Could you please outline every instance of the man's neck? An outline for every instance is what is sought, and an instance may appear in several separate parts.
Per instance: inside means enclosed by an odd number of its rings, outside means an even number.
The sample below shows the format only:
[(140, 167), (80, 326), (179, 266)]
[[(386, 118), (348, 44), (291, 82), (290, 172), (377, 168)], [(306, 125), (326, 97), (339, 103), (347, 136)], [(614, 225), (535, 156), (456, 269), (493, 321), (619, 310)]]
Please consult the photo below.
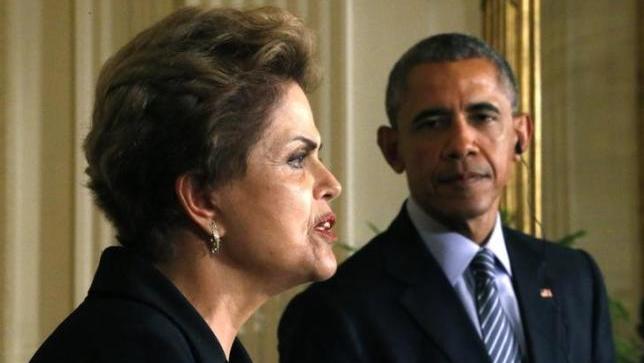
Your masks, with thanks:
[(482, 246), (487, 242), (493, 231), (498, 213), (493, 210), (475, 218), (467, 219), (459, 219), (451, 218), (433, 213), (427, 213), (433, 218), (447, 228), (464, 236), (481, 246)]

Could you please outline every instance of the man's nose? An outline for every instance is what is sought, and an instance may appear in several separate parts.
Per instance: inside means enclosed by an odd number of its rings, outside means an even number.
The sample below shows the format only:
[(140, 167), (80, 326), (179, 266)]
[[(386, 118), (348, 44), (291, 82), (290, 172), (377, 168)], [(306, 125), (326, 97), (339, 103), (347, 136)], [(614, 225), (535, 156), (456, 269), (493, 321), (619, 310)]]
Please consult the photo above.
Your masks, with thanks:
[(478, 148), (476, 144), (476, 130), (462, 117), (460, 117), (451, 124), (447, 137), (447, 141), (443, 153), (443, 158), (457, 160), (461, 160), (467, 157), (478, 153)]

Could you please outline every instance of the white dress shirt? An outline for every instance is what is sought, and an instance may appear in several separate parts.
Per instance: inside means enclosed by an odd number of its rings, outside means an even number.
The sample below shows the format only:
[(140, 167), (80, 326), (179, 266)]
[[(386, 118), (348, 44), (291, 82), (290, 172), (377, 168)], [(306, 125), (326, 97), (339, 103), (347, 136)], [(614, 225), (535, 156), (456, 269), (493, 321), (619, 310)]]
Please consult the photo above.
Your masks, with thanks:
[[(410, 218), (430, 252), (437, 261), (462, 302), (469, 317), (481, 337), (481, 331), (479, 323), (474, 292), (475, 287), (474, 278), (469, 268), (470, 263), (481, 247), (473, 241), (457, 232), (451, 231), (433, 219), (410, 197), (406, 203), (406, 208)], [(501, 226), (500, 218), (498, 214), (491, 236), (484, 246), (496, 255), (495, 280), (503, 308), (511, 323), (522, 352), (525, 352), (525, 339), (516, 297), (512, 283), (512, 271)]]

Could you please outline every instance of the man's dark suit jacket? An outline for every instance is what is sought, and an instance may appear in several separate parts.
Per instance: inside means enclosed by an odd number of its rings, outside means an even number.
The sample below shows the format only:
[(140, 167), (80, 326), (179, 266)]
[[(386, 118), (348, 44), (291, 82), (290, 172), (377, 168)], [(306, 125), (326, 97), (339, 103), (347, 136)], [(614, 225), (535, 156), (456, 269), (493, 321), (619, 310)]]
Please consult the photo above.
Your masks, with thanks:
[[(110, 247), (104, 251), (87, 298), (49, 337), (32, 358), (31, 363), (90, 363), (222, 363), (226, 362), (225, 355), (215, 336), (204, 320), (178, 289), (151, 264), (122, 247)], [(231, 352), (231, 363), (250, 363), (250, 359), (239, 341), (235, 340)]]
[[(360, 362), (417, 363), (490, 363), (485, 348), (455, 291), (423, 242), (404, 209), (390, 227), (341, 265), (336, 275), (328, 281), (314, 284), (291, 301), (281, 320), (279, 328), (280, 363), (356, 363)], [(599, 270), (589, 255), (584, 252), (560, 247), (504, 228), (504, 235), (513, 273), (513, 280), (526, 337), (528, 353), (526, 361), (538, 363), (608, 363), (614, 361), (614, 351), (605, 290)]]

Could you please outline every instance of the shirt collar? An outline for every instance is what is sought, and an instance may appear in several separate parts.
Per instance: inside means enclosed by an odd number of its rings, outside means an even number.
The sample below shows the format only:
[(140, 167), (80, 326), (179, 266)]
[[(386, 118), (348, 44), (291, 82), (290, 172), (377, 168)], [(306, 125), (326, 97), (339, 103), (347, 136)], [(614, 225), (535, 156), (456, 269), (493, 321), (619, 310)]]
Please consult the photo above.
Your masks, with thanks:
[[(418, 231), (423, 241), (441, 267), (453, 287), (465, 271), (480, 248), (475, 242), (457, 232), (451, 231), (428, 215), (413, 198), (409, 197), (406, 203), (406, 208), (412, 222)], [(491, 235), (485, 246), (493, 252), (507, 274), (511, 277), (512, 275), (499, 215), (497, 214), (496, 221)]]
[(493, 232), (485, 246), (487, 248), (492, 251), (503, 268), (508, 275), (512, 278), (512, 273), (510, 261), (505, 242), (502, 227), (500, 215), (497, 213), (496, 221)]

